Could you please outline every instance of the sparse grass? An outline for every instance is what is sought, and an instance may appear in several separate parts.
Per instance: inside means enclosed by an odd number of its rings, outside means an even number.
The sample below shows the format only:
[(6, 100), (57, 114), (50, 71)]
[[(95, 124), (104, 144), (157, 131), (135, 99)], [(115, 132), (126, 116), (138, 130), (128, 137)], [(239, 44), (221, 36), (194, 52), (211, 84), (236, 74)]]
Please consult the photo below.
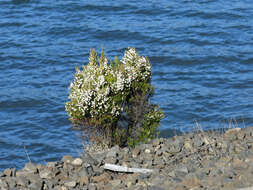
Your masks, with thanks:
[(31, 161), (31, 160), (28, 153), (26, 149), (26, 146), (24, 146), (24, 150), (29, 161), (30, 163)]

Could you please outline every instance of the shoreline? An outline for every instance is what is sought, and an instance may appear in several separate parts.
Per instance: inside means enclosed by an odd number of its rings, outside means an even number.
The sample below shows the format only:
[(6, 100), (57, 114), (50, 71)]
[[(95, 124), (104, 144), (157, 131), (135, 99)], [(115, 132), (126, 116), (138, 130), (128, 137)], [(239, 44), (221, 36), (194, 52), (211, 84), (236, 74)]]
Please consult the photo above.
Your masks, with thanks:
[[(177, 190), (190, 189), (194, 190), (203, 189), (237, 189), (251, 187), (253, 186), (253, 127), (243, 128), (244, 129), (237, 128), (229, 129), (223, 133), (219, 131), (192, 132), (169, 138), (158, 138), (153, 140), (148, 144), (143, 144), (136, 146), (133, 150), (127, 147), (123, 148), (116, 146), (102, 152), (87, 152), (84, 156), (77, 158), (67, 155), (57, 162), (49, 162), (45, 165), (31, 163), (27, 163), (23, 169), (8, 168), (0, 173), (0, 189), (6, 190), (41, 189), (68, 190), (81, 189), (104, 190), (117, 189), (140, 189), (152, 190), (173, 189)], [(104, 168), (106, 164), (111, 164), (122, 167), (128, 171), (123, 171), (119, 172)], [(134, 172), (128, 168), (146, 169), (147, 173)]]

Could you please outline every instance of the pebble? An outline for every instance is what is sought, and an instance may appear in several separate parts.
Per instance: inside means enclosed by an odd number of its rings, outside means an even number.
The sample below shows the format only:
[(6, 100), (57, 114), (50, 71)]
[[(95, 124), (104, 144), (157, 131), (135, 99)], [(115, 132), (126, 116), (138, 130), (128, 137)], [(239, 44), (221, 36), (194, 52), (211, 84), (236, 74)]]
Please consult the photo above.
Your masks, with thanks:
[[(113, 189), (137, 189), (153, 190), (174, 189), (178, 190), (183, 189), (199, 190), (200, 189), (230, 189), (245, 190), (252, 189), (253, 185), (253, 145), (252, 141), (253, 135), (253, 127), (243, 129), (237, 128), (228, 130), (224, 133), (218, 132), (198, 132), (186, 134), (167, 139), (162, 138), (153, 140), (148, 144), (139, 145), (132, 149), (128, 147), (121, 148), (118, 146), (113, 147), (102, 152), (95, 151), (86, 153), (83, 157), (75, 158), (69, 155), (64, 156), (59, 162), (49, 162), (45, 165), (42, 165), (28, 162), (21, 171), (14, 168), (8, 168), (0, 173), (0, 189), (6, 190), (13, 189), (52, 189), (65, 190), (84, 189), (95, 190), (102, 189), (106, 190)], [(104, 163), (112, 163), (128, 167), (153, 169), (152, 173), (146, 174), (115, 172), (102, 169)]]
[(72, 165), (77, 166), (81, 166), (83, 162), (81, 158), (78, 158), (74, 159), (71, 163)]

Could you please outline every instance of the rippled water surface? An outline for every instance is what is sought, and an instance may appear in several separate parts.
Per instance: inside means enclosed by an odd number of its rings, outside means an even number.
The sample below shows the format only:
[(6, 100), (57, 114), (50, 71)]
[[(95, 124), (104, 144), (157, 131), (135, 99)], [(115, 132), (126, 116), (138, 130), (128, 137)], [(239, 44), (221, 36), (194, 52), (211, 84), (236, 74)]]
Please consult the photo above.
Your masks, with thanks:
[(128, 46), (136, 47), (140, 54), (148, 56), (153, 64), (153, 78), (152, 82), (156, 87), (156, 93), (152, 100), (161, 105), (165, 112), (166, 116), (161, 125), (161, 130), (170, 129), (191, 130), (196, 121), (205, 129), (222, 127), (227, 124), (229, 120), (235, 119), (238, 126), (248, 126), (253, 124), (253, 6), (250, 0), (238, 1), (208, 0), (190, 1), (186, 0), (156, 1), (151, 0), (143, 1), (89, 1), (9, 0), (0, 0), (0, 11), (0, 168), (14, 167), (21, 168), (28, 160), (28, 156), (34, 162), (41, 163), (58, 160), (65, 154), (76, 156), (83, 150), (77, 131), (73, 131), (64, 107), (68, 94), (68, 86), (73, 77), (75, 67), (87, 63), (90, 48), (100, 49), (104, 45), (107, 56), (112, 58), (116, 55), (121, 55)]

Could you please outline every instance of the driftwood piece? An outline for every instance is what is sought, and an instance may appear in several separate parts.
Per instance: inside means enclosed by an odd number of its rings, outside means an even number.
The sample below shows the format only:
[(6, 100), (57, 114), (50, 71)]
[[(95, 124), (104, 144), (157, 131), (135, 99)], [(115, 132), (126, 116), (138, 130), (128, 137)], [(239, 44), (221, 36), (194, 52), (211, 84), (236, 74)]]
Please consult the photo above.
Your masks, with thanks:
[(104, 169), (120, 172), (135, 173), (149, 173), (153, 171), (154, 170), (149, 169), (137, 168), (131, 168), (123, 166), (111, 164), (105, 163), (104, 168)]
[(236, 189), (239, 190), (253, 190), (253, 185), (252, 187), (244, 188)]

